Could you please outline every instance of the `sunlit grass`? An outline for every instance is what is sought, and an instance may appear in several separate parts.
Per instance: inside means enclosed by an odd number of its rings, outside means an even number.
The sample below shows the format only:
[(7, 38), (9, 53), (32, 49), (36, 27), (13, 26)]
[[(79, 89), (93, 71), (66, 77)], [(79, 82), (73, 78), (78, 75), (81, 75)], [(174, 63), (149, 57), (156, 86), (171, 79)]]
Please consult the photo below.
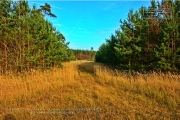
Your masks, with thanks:
[(151, 73), (143, 74), (137, 73), (133, 75), (115, 70), (110, 69), (98, 63), (83, 61), (75, 61), (77, 62), (63, 63), (63, 69), (55, 68), (51, 70), (44, 71), (44, 72), (36, 70), (30, 72), (22, 75), (16, 75), (0, 76), (0, 116), (0, 120), (8, 116), (16, 118), (17, 120), (26, 119), (38, 119), (79, 119), (180, 119), (180, 75)]

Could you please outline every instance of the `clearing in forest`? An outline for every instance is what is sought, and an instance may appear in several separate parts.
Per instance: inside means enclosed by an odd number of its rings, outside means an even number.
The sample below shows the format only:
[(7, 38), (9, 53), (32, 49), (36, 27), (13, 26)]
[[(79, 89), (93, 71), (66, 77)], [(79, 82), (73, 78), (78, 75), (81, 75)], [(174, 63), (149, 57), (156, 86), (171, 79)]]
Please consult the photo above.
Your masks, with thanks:
[(63, 63), (63, 68), (54, 68), (50, 70), (42, 71), (35, 70), (21, 75), (15, 75), (11, 74), (7, 76), (0, 76), (0, 119), (10, 118), (13, 120), (13, 118), (18, 120), (23, 119), (31, 119), (35, 120), (46, 119), (180, 119), (180, 75), (151, 73), (143, 74), (138, 73), (133, 75), (108, 68), (99, 63), (97, 63), (90, 61), (74, 61), (72, 62)]

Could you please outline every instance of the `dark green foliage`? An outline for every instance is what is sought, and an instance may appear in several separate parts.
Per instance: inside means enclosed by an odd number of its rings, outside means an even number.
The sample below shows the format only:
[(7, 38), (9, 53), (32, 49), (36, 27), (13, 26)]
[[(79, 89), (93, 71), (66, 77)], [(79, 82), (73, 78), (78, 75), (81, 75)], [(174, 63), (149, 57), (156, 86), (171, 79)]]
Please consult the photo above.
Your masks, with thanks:
[(35, 5), (33, 8), (30, 8), (27, 1), (23, 0), (18, 1), (6, 0), (0, 0), (0, 72), (5, 73), (9, 71), (17, 72), (26, 71), (33, 69), (44, 69), (49, 68), (55, 66), (61, 66), (61, 61), (68, 61), (75, 58), (73, 58), (73, 52), (69, 49), (68, 45), (65, 41), (65, 37), (61, 33), (55, 29), (51, 23), (45, 19), (46, 14), (51, 17), (56, 17), (51, 11), (51, 6), (48, 4), (46, 4), (39, 9), (37, 9)]
[[(154, 70), (169, 71), (180, 71), (180, 32), (179, 34), (180, 26), (180, 2), (176, 0), (172, 1), (165, 0), (161, 2), (162, 3), (157, 2), (158, 6), (156, 6), (156, 1), (151, 1), (151, 5), (147, 8), (141, 7), (138, 11), (134, 12), (131, 9), (128, 15), (127, 20), (120, 20), (121, 25), (119, 30), (114, 33), (116, 34), (111, 36), (109, 40), (106, 41), (106, 44), (101, 45), (95, 57), (97, 62), (101, 62), (113, 65), (114, 66), (119, 67), (119, 69), (127, 70), (146, 71)], [(166, 11), (163, 14), (162, 11)]]
[(96, 54), (95, 58), (96, 62), (109, 63), (110, 60), (108, 56), (108, 52), (110, 49), (110, 45), (108, 44), (102, 44)]
[(96, 62), (100, 62), (107, 63), (113, 65), (117, 65), (119, 61), (118, 61), (117, 57), (118, 59), (117, 53), (115, 49), (115, 46), (118, 42), (118, 40), (116, 36), (112, 35), (111, 35), (110, 39), (107, 39), (106, 42), (108, 43), (101, 45), (100, 49), (99, 47), (99, 51), (97, 51), (95, 58)]

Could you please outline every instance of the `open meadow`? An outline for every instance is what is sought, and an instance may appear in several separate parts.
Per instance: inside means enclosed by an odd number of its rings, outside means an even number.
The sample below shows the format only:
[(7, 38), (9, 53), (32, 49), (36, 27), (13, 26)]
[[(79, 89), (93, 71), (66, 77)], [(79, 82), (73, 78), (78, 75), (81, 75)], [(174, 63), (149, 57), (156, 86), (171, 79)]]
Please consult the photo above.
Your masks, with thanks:
[(96, 120), (103, 119), (101, 120), (115, 119), (119, 120), (124, 119), (153, 119), (151, 120), (160, 119), (172, 119), (176, 120), (180, 119), (180, 76), (178, 75), (158, 73), (150, 73), (142, 74), (138, 73), (131, 75), (127, 73), (109, 69), (101, 64), (89, 61), (75, 61), (71, 62), (63, 63), (63, 68), (55, 68), (51, 70), (41, 71), (35, 70), (27, 73), (16, 75), (10, 74), (6, 76), (0, 76), (0, 119), (11, 120), (48, 120), (71, 119), (75, 120), (82, 119)]

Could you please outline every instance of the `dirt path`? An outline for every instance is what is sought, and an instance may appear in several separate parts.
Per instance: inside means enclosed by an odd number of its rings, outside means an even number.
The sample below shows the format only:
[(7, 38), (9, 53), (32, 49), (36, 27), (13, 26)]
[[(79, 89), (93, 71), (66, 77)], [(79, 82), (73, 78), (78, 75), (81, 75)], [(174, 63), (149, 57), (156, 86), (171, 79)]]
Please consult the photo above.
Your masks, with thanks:
[(92, 74), (96, 73), (95, 72), (95, 70), (96, 68), (101, 66), (102, 68), (103, 64), (92, 61), (83, 60), (79, 60), (77, 61), (72, 61), (70, 62), (74, 63), (78, 65), (78, 69), (80, 72), (84, 72)]
[[(56, 68), (53, 70), (48, 70), (44, 72), (36, 71), (25, 76), (5, 76), (0, 78), (0, 89), (1, 93), (0, 100), (0, 110), (3, 108), (22, 108), (22, 111), (6, 111), (0, 112), (0, 120), (2, 119), (4, 115), (9, 113), (16, 116), (17, 120), (26, 119), (40, 120), (43, 119), (71, 119), (69, 120), (88, 119), (98, 120), (105, 119), (109, 120), (112, 119), (116, 120), (127, 119), (153, 119), (151, 120), (160, 119), (173, 119), (177, 120), (180, 118), (179, 97), (180, 84), (177, 77), (171, 78), (172, 76), (167, 77), (158, 75), (158, 74), (140, 75), (135, 77), (121, 72), (117, 74), (103, 66), (102, 64), (91, 61), (80, 60), (80, 61), (63, 62), (63, 68)], [(32, 114), (32, 111), (24, 111), (24, 108), (37, 108), (36, 114)], [(48, 113), (46, 115), (42, 112)]]

